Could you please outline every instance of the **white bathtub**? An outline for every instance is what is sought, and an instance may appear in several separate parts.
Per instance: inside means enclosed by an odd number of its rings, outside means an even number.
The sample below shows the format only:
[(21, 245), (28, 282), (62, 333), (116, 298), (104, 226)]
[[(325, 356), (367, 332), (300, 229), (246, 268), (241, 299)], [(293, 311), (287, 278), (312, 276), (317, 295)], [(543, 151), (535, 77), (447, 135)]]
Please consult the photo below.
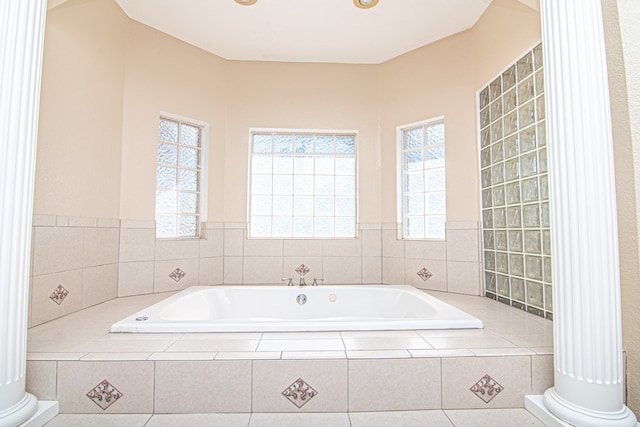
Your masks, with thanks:
[(110, 332), (155, 333), (223, 332), (323, 331), (445, 329), (470, 328), (482, 328), (482, 321), (413, 287), (405, 285), (332, 285), (328, 286), (196, 286), (189, 288), (113, 324)]

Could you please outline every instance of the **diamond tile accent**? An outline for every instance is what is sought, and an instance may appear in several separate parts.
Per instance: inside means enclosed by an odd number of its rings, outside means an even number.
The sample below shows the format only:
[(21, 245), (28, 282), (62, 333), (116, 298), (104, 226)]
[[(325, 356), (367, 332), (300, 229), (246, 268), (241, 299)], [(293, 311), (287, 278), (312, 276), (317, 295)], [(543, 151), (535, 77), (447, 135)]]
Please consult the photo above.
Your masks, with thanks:
[(500, 393), (504, 390), (504, 387), (498, 383), (492, 378), (487, 374), (476, 383), (470, 388), (472, 392), (486, 403), (488, 403)]
[(283, 391), (282, 394), (284, 396), (295, 405), (299, 408), (308, 402), (319, 393), (314, 389), (302, 379), (298, 377), (298, 379)]
[(169, 274), (169, 277), (173, 279), (174, 281), (179, 282), (186, 274), (184, 271), (179, 268), (176, 268), (173, 272)]
[(297, 268), (295, 270), (299, 275), (304, 276), (311, 270), (306, 266), (303, 264), (302, 264)]
[(124, 395), (116, 388), (105, 379), (86, 394), (86, 395), (104, 411)]
[(61, 305), (64, 300), (68, 295), (69, 291), (61, 285), (57, 285), (59, 286), (53, 291), (49, 298), (58, 305)]
[(432, 273), (425, 267), (418, 271), (417, 274), (423, 281), (427, 281), (428, 279), (432, 277)]

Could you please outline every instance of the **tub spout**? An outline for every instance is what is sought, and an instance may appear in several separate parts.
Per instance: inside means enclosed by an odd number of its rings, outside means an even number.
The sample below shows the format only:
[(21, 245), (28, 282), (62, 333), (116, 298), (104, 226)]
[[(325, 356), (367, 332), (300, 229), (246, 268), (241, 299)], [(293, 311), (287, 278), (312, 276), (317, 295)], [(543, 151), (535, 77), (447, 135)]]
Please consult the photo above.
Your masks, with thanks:
[(299, 286), (307, 286), (307, 284), (303, 275), (300, 276)]

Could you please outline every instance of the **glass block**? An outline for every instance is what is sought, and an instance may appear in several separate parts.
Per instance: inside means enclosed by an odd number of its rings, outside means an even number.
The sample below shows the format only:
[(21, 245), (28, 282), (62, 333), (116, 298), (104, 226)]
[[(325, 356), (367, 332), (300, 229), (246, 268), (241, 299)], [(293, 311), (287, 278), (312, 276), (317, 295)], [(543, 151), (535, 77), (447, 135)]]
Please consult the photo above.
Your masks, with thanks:
[(176, 143), (178, 142), (178, 123), (176, 122), (164, 119), (161, 119), (159, 123), (159, 140)]
[(293, 197), (289, 196), (278, 196), (273, 198), (273, 214), (279, 216), (293, 216)]
[(533, 50), (535, 69), (538, 69), (542, 67), (543, 63), (543, 55), (542, 44), (538, 44)]
[(504, 206), (505, 204), (505, 191), (504, 186), (500, 185), (493, 188), (493, 206)]
[(322, 154), (332, 154), (335, 152), (334, 141), (334, 136), (329, 136), (317, 135), (315, 139), (315, 153)]
[(540, 173), (544, 173), (547, 172), (547, 167), (548, 169), (547, 162), (547, 152), (546, 148), (544, 148), (538, 151), (538, 157), (539, 167)]
[(405, 192), (413, 193), (414, 192), (422, 192), (424, 188), (424, 182), (423, 178), (424, 176), (422, 172), (409, 172), (405, 178)]
[(543, 274), (542, 257), (538, 256), (528, 255), (524, 258), (526, 258), (526, 276), (531, 279), (542, 280)]
[(173, 165), (173, 166), (177, 165), (177, 146), (167, 144), (159, 143), (158, 148), (158, 163), (166, 165)]
[(545, 285), (544, 288), (545, 306), (545, 310), (551, 312), (552, 312), (553, 308), (553, 297), (552, 286), (550, 285)]
[(313, 157), (307, 156), (296, 156), (294, 159), (294, 174), (314, 174), (314, 161)]
[(551, 253), (551, 241), (550, 230), (543, 230), (542, 233), (543, 251), (545, 255), (550, 255)]
[(523, 255), (517, 254), (509, 254), (510, 268), (510, 273), (517, 276), (524, 276), (524, 259)]
[(273, 175), (273, 194), (284, 195), (293, 195), (293, 177), (290, 175)]
[(337, 197), (335, 200), (335, 210), (337, 216), (355, 216), (355, 199), (351, 197)]
[(159, 215), (157, 214), (155, 218), (156, 220), (156, 237), (163, 238), (176, 237), (177, 233), (177, 220), (176, 216), (172, 215)]
[(540, 217), (539, 206), (536, 204), (532, 205), (527, 205), (523, 206), (523, 221), (524, 227), (529, 228), (536, 227), (540, 227)]
[(313, 136), (309, 135), (295, 135), (294, 139), (295, 153), (302, 154), (309, 154), (313, 153)]
[[(355, 159), (352, 157), (345, 158), (341, 157), (335, 158), (335, 175), (346, 175), (355, 176)], [(422, 165), (420, 162), (420, 168)]]
[(197, 169), (199, 166), (199, 150), (197, 149), (186, 147), (180, 147), (180, 166), (186, 168)]
[(522, 242), (523, 238), (521, 230), (511, 230), (508, 232), (509, 242), (509, 250), (516, 252), (523, 252), (523, 244)]
[(336, 136), (336, 154), (355, 154), (355, 136)]
[(177, 186), (177, 169), (173, 168), (158, 166), (156, 174), (156, 185), (158, 188), (173, 189)]
[(271, 174), (273, 169), (273, 159), (269, 156), (253, 156), (251, 160), (251, 164), (252, 174)]
[(314, 158), (315, 166), (315, 175), (335, 175), (334, 161), (334, 157), (326, 157), (318, 156)]
[(251, 188), (251, 193), (256, 195), (265, 194), (272, 194), (272, 175), (252, 175)]
[(521, 208), (518, 204), (518, 206), (512, 206), (507, 208), (507, 228), (518, 228), (522, 226), (522, 215)]
[(178, 218), (178, 237), (195, 237), (197, 234), (197, 216), (190, 216), (180, 215)]
[(482, 188), (486, 188), (490, 186), (491, 186), (491, 169), (485, 169), (481, 171), (481, 178)]
[(484, 168), (491, 165), (491, 155), (490, 148), (488, 147), (482, 150), (481, 151), (481, 167)]
[[(422, 151), (416, 151), (412, 152), (406, 152), (404, 158), (405, 164), (405, 169), (409, 171), (414, 170), (419, 170), (423, 169), (423, 155)], [(489, 155), (488, 160), (490, 164), (490, 157)]]
[(507, 236), (507, 232), (504, 230), (496, 230), (494, 234), (494, 237), (495, 249), (500, 250), (507, 250), (508, 246)]
[(334, 216), (334, 197), (315, 197), (314, 202), (315, 210), (315, 215), (322, 216)]
[(355, 195), (355, 178), (352, 176), (335, 176), (335, 195)]
[(426, 127), (426, 145), (444, 144), (445, 140), (445, 131), (443, 123), (433, 125)]
[(505, 162), (505, 177), (507, 182), (514, 180), (519, 178), (520, 172), (520, 161), (516, 158)]
[(543, 70), (538, 70), (535, 74), (535, 84), (536, 94), (539, 95), (543, 93), (544, 93), (544, 74)]
[(505, 114), (511, 112), (515, 110), (518, 104), (517, 101), (517, 92), (515, 88), (514, 88), (505, 93), (503, 97), (503, 109), (505, 113)]
[(512, 134), (518, 130), (518, 118), (517, 111), (513, 111), (507, 114), (504, 118), (504, 135), (507, 136)]
[(424, 195), (422, 194), (418, 194), (414, 195), (409, 195), (405, 196), (405, 214), (410, 215), (424, 215), (424, 206), (425, 208)]
[(309, 217), (295, 217), (293, 220), (293, 237), (313, 237), (313, 218)]
[(546, 146), (546, 125), (545, 121), (541, 121), (541, 122), (537, 124), (537, 135), (538, 143), (539, 147)]
[(520, 186), (520, 182), (513, 182), (506, 185), (506, 200), (507, 204), (515, 204), (521, 202)]
[(533, 70), (533, 58), (531, 52), (529, 52), (520, 59), (517, 63), (517, 69), (518, 81), (521, 81), (531, 74), (532, 74)]
[(493, 292), (497, 291), (496, 290), (496, 276), (494, 273), (486, 272), (485, 275), (485, 285), (487, 290)]
[(290, 217), (273, 217), (273, 237), (289, 237), (293, 235), (293, 219)]
[(510, 281), (511, 285), (511, 296), (513, 299), (525, 303), (525, 281), (519, 278), (511, 277)]
[(495, 253), (491, 251), (485, 251), (484, 254), (484, 264), (486, 269), (489, 270), (495, 270)]
[(525, 238), (525, 251), (529, 253), (542, 254), (542, 245), (541, 232), (537, 230), (524, 230)]
[(492, 142), (495, 142), (500, 140), (503, 136), (503, 127), (502, 120), (499, 119), (491, 124), (490, 128), (491, 134), (491, 138)]
[(485, 128), (489, 125), (491, 121), (490, 113), (490, 109), (491, 108), (487, 107), (480, 111), (480, 122), (481, 128)]
[(426, 157), (424, 162), (425, 164), (425, 168), (429, 168), (444, 167), (445, 152), (444, 145), (439, 147), (429, 148), (426, 151)]
[(543, 175), (541, 176), (540, 177), (540, 186), (539, 190), (540, 194), (540, 200), (544, 201), (549, 199), (548, 184), (548, 179), (547, 175)]
[(552, 261), (550, 257), (544, 257), (543, 259), (543, 263), (544, 281), (548, 283), (552, 283)]
[(437, 169), (435, 170), (427, 170), (425, 173), (425, 187), (427, 191), (436, 191), (445, 189), (445, 169)]
[(549, 203), (547, 202), (543, 202), (545, 203), (541, 203), (541, 226), (546, 228), (550, 227), (550, 222)]
[(496, 278), (496, 282), (497, 290), (498, 294), (508, 298), (510, 295), (510, 291), (509, 280), (508, 276), (498, 274)]
[(490, 83), (489, 87), (490, 101), (492, 101), (496, 99), (501, 95), (502, 91), (501, 79), (502, 78), (498, 77)]
[(536, 282), (528, 281), (526, 282), (527, 294), (527, 304), (542, 308), (544, 305), (544, 293), (543, 284)]
[(407, 217), (405, 224), (405, 235), (412, 238), (424, 238), (425, 234), (425, 228), (424, 217)]
[(505, 151), (505, 155), (507, 159), (517, 156), (519, 153), (519, 139), (517, 134), (514, 134), (505, 138), (504, 143)]
[(273, 158), (273, 169), (274, 173), (279, 174), (293, 174), (293, 156), (278, 156)]
[(179, 196), (178, 211), (182, 213), (197, 214), (198, 199), (198, 195), (195, 193), (180, 193)]
[(537, 201), (539, 197), (538, 188), (538, 181), (536, 177), (522, 181), (522, 198), (523, 202), (528, 202)]
[(494, 210), (494, 224), (495, 228), (506, 228), (506, 213), (505, 208), (497, 208), (495, 209)]
[(271, 215), (272, 211), (272, 198), (269, 196), (253, 196), (251, 199), (251, 216), (258, 215)]
[(480, 109), (482, 109), (488, 105), (489, 103), (489, 87), (487, 86), (480, 92), (479, 97), (479, 101)]
[(503, 183), (504, 181), (504, 163), (500, 163), (495, 165), (492, 167), (492, 183), (496, 184)]
[(536, 98), (536, 111), (538, 120), (542, 120), (545, 119), (546, 115), (545, 104), (545, 98), (543, 95)]
[(483, 220), (483, 227), (488, 228), (493, 228), (493, 211), (490, 209), (486, 209), (488, 210), (483, 210), (482, 214)]
[(180, 170), (179, 175), (179, 185), (181, 190), (192, 191), (199, 191), (198, 174), (196, 171), (188, 170)]
[(487, 249), (493, 249), (495, 248), (494, 243), (494, 232), (491, 230), (484, 230), (483, 232), (483, 236), (484, 248)]
[(198, 147), (200, 142), (200, 128), (193, 126), (182, 124), (180, 127), (180, 144), (196, 147)]
[(177, 191), (159, 190), (156, 193), (156, 202), (155, 211), (161, 213), (177, 213)]
[(504, 158), (504, 151), (503, 142), (497, 142), (491, 146), (492, 161), (493, 163), (497, 163), (503, 160)]
[(514, 64), (504, 72), (503, 72), (502, 76), (503, 84), (503, 89), (505, 92), (516, 85), (516, 65)]
[(334, 179), (340, 179), (343, 177), (338, 177), (334, 178), (334, 176), (315, 176), (314, 190), (316, 195), (334, 195)]
[(253, 153), (272, 153), (272, 140), (271, 135), (255, 134), (253, 136)]
[(489, 188), (482, 191), (482, 207), (485, 208), (489, 208), (491, 207), (493, 202), (492, 193), (492, 189)]
[(295, 195), (294, 198), (294, 216), (309, 216), (313, 214), (313, 201), (314, 203), (313, 197), (308, 197)]
[(520, 132), (519, 136), (520, 148), (521, 153), (525, 153), (532, 150), (536, 147), (536, 131), (535, 127), (530, 127)]
[(520, 159), (522, 176), (525, 177), (536, 175), (538, 173), (537, 156), (537, 152), (533, 152), (522, 155)]
[(289, 154), (293, 153), (293, 135), (274, 135), (274, 141), (273, 152), (277, 154)]
[(445, 223), (446, 217), (442, 216), (427, 216), (427, 229), (428, 231), (426, 235), (427, 238), (445, 238)]
[(355, 218), (336, 218), (335, 223), (335, 237), (355, 237)]
[(296, 196), (313, 195), (314, 193), (314, 177), (307, 175), (294, 175), (294, 193)]
[(426, 196), (426, 214), (446, 214), (446, 196), (444, 192), (438, 192), (436, 193), (428, 193)]
[(503, 109), (502, 100), (500, 97), (491, 103), (490, 108), (490, 118), (492, 122), (500, 118), (503, 114)]
[(483, 148), (487, 147), (491, 143), (490, 138), (490, 128), (486, 128), (481, 131), (481, 147)]
[(519, 122), (520, 128), (524, 128), (534, 123), (535, 121), (535, 101), (529, 101), (529, 102), (520, 106), (518, 110), (519, 118)]
[(518, 100), (519, 104), (523, 104), (530, 100), (534, 98), (535, 95), (534, 80), (532, 75), (519, 83), (517, 88), (518, 94)]
[(250, 224), (251, 236), (256, 237), (270, 237), (272, 233), (271, 232), (271, 217), (252, 217)]

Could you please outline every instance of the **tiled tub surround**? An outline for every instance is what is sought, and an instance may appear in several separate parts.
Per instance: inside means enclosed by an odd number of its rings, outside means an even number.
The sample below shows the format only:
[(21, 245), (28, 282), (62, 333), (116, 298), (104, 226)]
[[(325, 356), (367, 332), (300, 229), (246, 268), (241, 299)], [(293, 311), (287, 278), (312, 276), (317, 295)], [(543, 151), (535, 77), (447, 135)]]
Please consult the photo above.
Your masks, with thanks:
[[(318, 413), (452, 409), (522, 408), (525, 394), (542, 393), (552, 382), (552, 322), (526, 314), (485, 298), (434, 292), (435, 296), (482, 319), (485, 330), (395, 331), (293, 333), (145, 334), (108, 334), (112, 322), (167, 296), (159, 294), (120, 298), (29, 329), (27, 389), (41, 399), (59, 400), (61, 413), (112, 414), (262, 413), (267, 412)], [(300, 394), (292, 401), (289, 395), (296, 388), (305, 393), (304, 402)], [(96, 395), (110, 398), (109, 404), (94, 401)]]

